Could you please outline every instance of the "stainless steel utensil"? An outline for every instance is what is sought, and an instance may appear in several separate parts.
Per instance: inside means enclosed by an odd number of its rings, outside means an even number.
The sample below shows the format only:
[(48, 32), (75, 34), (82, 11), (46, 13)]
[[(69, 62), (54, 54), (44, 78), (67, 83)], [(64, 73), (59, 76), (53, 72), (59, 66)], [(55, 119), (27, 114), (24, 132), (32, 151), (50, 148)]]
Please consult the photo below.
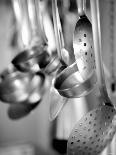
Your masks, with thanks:
[(73, 44), (75, 59), (77, 63), (78, 69), (84, 81), (85, 80), (86, 80), (93, 70), (95, 70), (95, 59), (93, 47), (93, 41), (92, 30), (92, 26), (89, 20), (85, 14), (83, 9), (84, 5), (84, 0), (77, 0), (78, 7), (79, 19), (76, 24), (74, 32), (73, 40)]
[(14, 104), (18, 103), (23, 102), (28, 99), (31, 93), (36, 90), (36, 96), (38, 95), (39, 97), (43, 95), (45, 91), (45, 85), (44, 87), (45, 79), (45, 75), (43, 73), (39, 72), (35, 73), (37, 74), (27, 73), (22, 73), (18, 71), (13, 70), (9, 69), (7, 71), (3, 71), (3, 73), (0, 84), (0, 100), (6, 103), (13, 104)]
[(110, 143), (116, 131), (115, 132), (116, 127), (115, 123), (112, 122), (115, 121), (114, 117), (116, 113), (116, 111), (107, 93), (104, 76), (103, 65), (102, 67), (101, 47), (101, 42), (100, 29), (99, 8), (99, 4), (98, 0), (92, 0), (91, 2), (92, 22), (94, 44), (96, 63), (97, 73), (99, 89), (100, 89), (102, 105), (95, 109), (94, 109), (81, 118), (81, 120), (76, 124), (71, 133), (69, 137), (68, 142), (67, 149), (68, 155), (94, 155), (92, 154), (97, 155), (102, 152), (105, 147), (106, 147), (108, 143)]
[(0, 100), (10, 103), (14, 103), (24, 101), (26, 98), (27, 100), (29, 88), (29, 84), (32, 79), (34, 75), (32, 74), (26, 73), (26, 74), (18, 72), (19, 71), (12, 70), (12, 71), (8, 69), (8, 71), (3, 71), (3, 75), (1, 74), (2, 79), (1, 77), (0, 88)]
[(41, 100), (37, 102), (32, 104), (29, 104), (29, 101), (27, 101), (23, 103), (14, 104), (9, 106), (7, 113), (8, 117), (12, 120), (18, 120), (23, 118), (27, 116), (36, 108), (37, 108), (37, 107), (41, 101)]
[(49, 116), (49, 120), (52, 121), (57, 117), (64, 106), (67, 102), (68, 100), (68, 98), (65, 98), (61, 96), (53, 86), (52, 86), (50, 90), (50, 109)]
[(15, 67), (20, 71), (25, 72), (29, 72), (29, 71), (33, 72), (37, 72), (41, 70), (41, 69), (46, 67), (50, 61), (50, 56), (46, 50), (45, 46), (41, 45), (38, 45), (31, 48), (32, 49), (25, 50), (17, 55), (12, 61), (12, 65), (13, 63)]
[[(81, 74), (80, 70), (78, 70), (78, 67), (75, 63), (69, 66), (66, 66), (64, 70), (63, 71), (61, 70), (59, 74), (57, 76), (55, 82), (55, 87), (62, 96), (69, 98), (74, 98), (84, 96), (88, 94), (93, 89), (95, 85), (97, 80), (96, 75), (94, 66), (95, 67), (93, 63), (95, 61), (94, 59), (94, 55), (93, 51), (91, 51), (90, 52), (88, 47), (87, 46), (86, 51), (86, 52), (90, 53), (91, 52), (91, 57), (89, 53), (89, 55), (90, 56), (83, 56), (82, 63), (85, 63), (85, 61), (88, 61), (85, 65), (83, 69), (83, 72), (87, 71), (88, 75), (86, 75), (85, 80)], [(58, 11), (57, 6), (57, 1), (55, 1), (53, 0), (53, 11), (55, 27), (56, 34), (57, 42), (59, 48), (58, 51), (60, 59), (63, 61), (61, 50), (64, 48), (64, 42), (61, 27)], [(89, 26), (91, 26), (89, 21), (85, 23), (89, 25), (88, 27), (87, 25), (86, 30), (91, 29), (91, 31), (89, 30), (90, 36), (92, 35), (92, 30)], [(77, 26), (79, 27), (78, 29), (82, 27), (82, 29), (85, 29), (85, 24), (83, 28), (83, 23), (82, 21), (81, 25)], [(92, 68), (91, 72), (88, 72), (89, 65), (90, 66), (92, 66)], [(90, 39), (90, 42), (92, 42), (92, 38), (88, 38)], [(78, 20), (77, 24), (79, 22)], [(77, 59), (76, 62), (77, 64)], [(80, 65), (80, 60), (79, 63)], [(75, 32), (77, 33), (77, 31)], [(76, 35), (77, 38), (77, 34)], [(89, 46), (91, 45), (87, 45)], [(85, 53), (83, 54), (85, 55)], [(75, 40), (74, 41), (75, 43)], [(83, 46), (82, 47), (83, 49)]]
[(88, 95), (93, 89), (95, 87), (97, 78), (96, 77), (96, 72), (94, 71), (90, 74), (86, 80), (84, 82), (81, 76), (79, 71), (76, 70), (77, 66), (76, 62), (74, 63), (65, 69), (59, 74), (61, 75), (57, 77), (55, 83), (55, 88), (58, 90), (59, 94), (65, 97), (70, 98), (76, 98)]
[[(66, 63), (64, 57), (66, 56), (68, 61), (69, 57), (68, 52), (69, 51), (65, 50), (64, 45), (64, 41), (61, 27), (60, 22), (59, 16), (57, 8), (57, 1), (52, 0), (52, 5), (53, 21), (54, 25), (55, 35), (56, 42), (58, 55), (57, 59), (54, 59), (56, 60), (52, 62), (58, 62), (55, 64), (59, 64), (58, 65), (61, 70), (60, 66), (65, 65), (66, 67)], [(51, 87), (50, 97), (51, 95), (53, 96), (54, 94), (54, 98), (50, 101), (50, 110), (49, 117), (51, 121), (55, 119), (58, 115), (63, 107), (67, 101), (67, 100), (68, 99), (64, 98), (57, 93), (59, 92), (55, 92), (57, 91)], [(53, 79), (52, 83), (53, 81), (52, 86), (54, 82), (54, 81)], [(58, 98), (59, 98), (61, 99), (57, 101)], [(64, 53), (61, 52), (65, 51), (64, 52)]]
[[(31, 71), (36, 72), (40, 70), (40, 66), (39, 65), (42, 61), (43, 56), (45, 64), (48, 63), (48, 55), (47, 51), (45, 47), (45, 43), (46, 44), (42, 37), (42, 34), (39, 22), (37, 16), (36, 8), (36, 4), (35, 0), (28, 0), (30, 1), (25, 0), (23, 3), (22, 1), (18, 4), (20, 5), (20, 9), (24, 14), (27, 21), (27, 25), (31, 27), (30, 31), (31, 35), (31, 39), (30, 40), (22, 52), (17, 55), (12, 61), (13, 65), (19, 69), (21, 71), (26, 72)], [(23, 25), (22, 27), (22, 32), (23, 30)], [(14, 1), (13, 1), (14, 3), (16, 2)], [(14, 8), (15, 10), (15, 5)], [(22, 35), (24, 35), (23, 33)]]
[[(30, 93), (27, 99), (28, 100), (26, 100), (22, 102), (17, 104), (13, 104), (9, 106), (7, 113), (9, 118), (12, 120), (17, 120), (25, 117), (31, 113), (31, 111), (32, 111), (41, 103), (42, 99), (43, 96), (42, 96), (45, 90), (43, 86), (45, 83), (44, 83), (45, 81), (44, 80), (45, 78), (41, 72), (38, 72), (34, 78), (33, 79), (32, 85), (35, 87)], [(40, 80), (40, 75), (43, 80), (42, 81), (42, 82), (40, 82), (41, 78)], [(39, 89), (42, 88), (42, 90)], [(42, 84), (43, 82), (43, 85)]]

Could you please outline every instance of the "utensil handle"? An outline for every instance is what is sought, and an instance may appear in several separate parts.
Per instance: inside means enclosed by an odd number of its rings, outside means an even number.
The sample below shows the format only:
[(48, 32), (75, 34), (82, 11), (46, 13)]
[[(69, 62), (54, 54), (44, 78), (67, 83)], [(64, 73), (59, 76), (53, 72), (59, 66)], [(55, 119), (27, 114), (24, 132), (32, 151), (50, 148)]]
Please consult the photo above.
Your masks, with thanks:
[(22, 21), (22, 13), (21, 9), (22, 11), (21, 7), (20, 2), (19, 0), (12, 0), (12, 4), (13, 10), (15, 16), (16, 22), (19, 28), (21, 27)]
[(30, 32), (31, 29), (30, 28), (28, 17), (27, 7), (26, 0), (12, 0), (12, 4), (16, 20), (18, 28), (18, 36), (21, 40), (22, 44), (22, 47), (23, 49), (29, 45), (31, 39)]
[(108, 94), (106, 87), (104, 75), (103, 65), (102, 60), (103, 62), (102, 57), (102, 53), (101, 55), (102, 50), (101, 45), (101, 38), (100, 23), (100, 16), (99, 12), (100, 14), (99, 5), (99, 0), (90, 0), (91, 8), (92, 25), (93, 34), (94, 46), (95, 53), (96, 65), (97, 73), (98, 81), (100, 92), (102, 96), (104, 101), (105, 101), (105, 104), (112, 106), (113, 106), (109, 97)]
[[(38, 21), (40, 28), (40, 32), (42, 37), (46, 44), (48, 41), (48, 40), (45, 33), (43, 20), (44, 16), (44, 12), (43, 7), (44, 4), (44, 8), (47, 9), (46, 7), (48, 6), (46, 6), (47, 4), (46, 5), (47, 1), (45, 1), (35, 0), (35, 5), (37, 13)], [(42, 5), (42, 3), (43, 3), (43, 4)], [(42, 8), (42, 9), (41, 10), (41, 8)]]
[(37, 11), (38, 8), (39, 10), (39, 6), (37, 9), (37, 1), (35, 0), (27, 0), (28, 12), (30, 25), (31, 27), (31, 32), (32, 38), (31, 43), (32, 41), (32, 47), (34, 43), (35, 46), (36, 43), (40, 43), (41, 44), (43, 42), (41, 32), (41, 27), (40, 22), (38, 18)]
[(85, 13), (85, 0), (77, 0), (77, 2), (78, 12), (79, 16), (83, 16)]
[(52, 0), (52, 7), (53, 19), (54, 25), (55, 35), (57, 47), (58, 54), (59, 58), (63, 61), (63, 60), (62, 56), (61, 51), (64, 47), (64, 41), (62, 29), (60, 19), (58, 10), (57, 5), (57, 0)]

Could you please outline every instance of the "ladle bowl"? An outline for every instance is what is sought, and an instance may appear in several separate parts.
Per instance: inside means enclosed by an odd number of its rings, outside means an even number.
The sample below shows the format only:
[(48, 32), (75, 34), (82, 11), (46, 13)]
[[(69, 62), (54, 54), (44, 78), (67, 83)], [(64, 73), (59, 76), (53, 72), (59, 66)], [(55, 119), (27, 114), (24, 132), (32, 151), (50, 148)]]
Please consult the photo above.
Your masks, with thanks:
[(61, 95), (68, 98), (75, 98), (85, 96), (89, 94), (93, 89), (95, 86), (97, 80), (96, 73), (94, 70), (88, 77), (89, 78), (84, 81), (83, 80), (78, 70), (77, 65), (78, 64), (74, 63), (73, 64), (67, 67), (60, 72), (55, 81), (55, 84), (54, 85), (57, 90), (59, 93)]
[(38, 46), (35, 46), (30, 49), (25, 50), (17, 55), (12, 61), (12, 63), (18, 70), (23, 72), (27, 72), (31, 71), (36, 72), (40, 70), (40, 68), (42, 68), (46, 67), (46, 66), (49, 62), (50, 57), (47, 51), (46, 52), (46, 47), (45, 47), (42, 45)]
[(39, 94), (43, 95), (40, 93), (44, 91), (43, 90), (45, 79), (45, 75), (43, 73), (39, 72), (35, 73), (37, 74), (28, 73), (24, 73), (16, 71), (15, 71), (10, 74), (9, 72), (1, 81), (0, 86), (0, 100), (6, 103), (10, 103), (10, 104), (14, 103), (14, 104), (18, 103), (23, 102), (28, 99), (29, 95), (36, 89), (38, 89), (38, 94)]
[[(33, 110), (37, 108), (37, 106), (41, 103), (43, 96), (43, 95), (45, 92), (45, 76), (40, 72), (38, 72), (34, 78), (32, 84), (35, 88), (33, 88), (33, 89), (30, 93), (27, 99), (28, 100), (26, 100), (23, 102), (17, 104), (13, 104), (9, 106), (7, 113), (9, 118), (12, 120), (18, 120), (23, 118), (29, 115)], [(41, 82), (39, 81), (41, 80)], [(41, 76), (41, 79), (40, 78)]]
[(13, 71), (12, 69), (11, 74), (9, 71), (5, 71), (5, 73), (3, 70), (3, 75), (1, 74), (0, 90), (0, 100), (12, 103), (18, 101), (22, 101), (26, 99), (28, 95), (27, 96), (28, 90), (28, 85), (32, 79), (34, 75), (32, 74), (26, 73), (26, 74), (18, 72), (19, 71)]
[(16, 120), (22, 119), (23, 118), (27, 116), (36, 108), (38, 108), (36, 107), (40, 104), (41, 100), (37, 101), (38, 102), (32, 103), (30, 105), (29, 101), (29, 100), (23, 103), (14, 104), (9, 106), (7, 113), (7, 114), (10, 119), (15, 121)]

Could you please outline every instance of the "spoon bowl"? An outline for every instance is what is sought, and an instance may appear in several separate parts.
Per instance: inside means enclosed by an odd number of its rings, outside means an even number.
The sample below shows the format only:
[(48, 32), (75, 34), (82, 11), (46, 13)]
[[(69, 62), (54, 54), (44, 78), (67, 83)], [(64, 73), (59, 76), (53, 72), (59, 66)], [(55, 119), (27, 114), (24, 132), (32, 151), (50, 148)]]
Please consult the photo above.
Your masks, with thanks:
[(111, 141), (115, 133), (116, 125), (115, 128), (112, 124), (114, 117), (114, 116), (116, 113), (115, 109), (113, 107), (105, 106), (101, 106), (103, 107), (99, 107), (91, 111), (81, 118), (81, 120), (76, 124), (71, 133), (69, 137), (68, 142), (67, 149), (68, 155), (87, 155), (85, 154), (94, 155), (98, 155)]

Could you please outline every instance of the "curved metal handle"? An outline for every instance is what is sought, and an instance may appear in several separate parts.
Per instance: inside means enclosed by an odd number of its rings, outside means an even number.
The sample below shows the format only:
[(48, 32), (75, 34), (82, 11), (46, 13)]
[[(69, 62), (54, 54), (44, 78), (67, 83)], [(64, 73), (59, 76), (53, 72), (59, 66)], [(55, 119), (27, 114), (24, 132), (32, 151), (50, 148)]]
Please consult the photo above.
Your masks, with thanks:
[(78, 12), (79, 16), (83, 16), (85, 13), (85, 0), (77, 0), (77, 2)]

